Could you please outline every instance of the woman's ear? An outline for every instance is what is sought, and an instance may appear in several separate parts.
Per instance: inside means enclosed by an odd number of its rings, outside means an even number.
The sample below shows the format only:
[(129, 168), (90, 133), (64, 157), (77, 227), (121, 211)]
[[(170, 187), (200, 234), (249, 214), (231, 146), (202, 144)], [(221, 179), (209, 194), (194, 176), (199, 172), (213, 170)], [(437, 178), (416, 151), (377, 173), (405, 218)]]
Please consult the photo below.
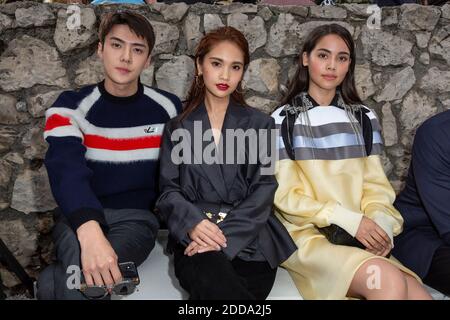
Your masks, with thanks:
[(307, 67), (309, 63), (309, 58), (307, 52), (303, 52), (301, 60), (302, 58), (302, 61), (301, 62), (304, 67)]
[(201, 76), (203, 72), (202, 73), (202, 68), (199, 58), (197, 58), (196, 61), (196, 65), (198, 73), (198, 74), (196, 75)]

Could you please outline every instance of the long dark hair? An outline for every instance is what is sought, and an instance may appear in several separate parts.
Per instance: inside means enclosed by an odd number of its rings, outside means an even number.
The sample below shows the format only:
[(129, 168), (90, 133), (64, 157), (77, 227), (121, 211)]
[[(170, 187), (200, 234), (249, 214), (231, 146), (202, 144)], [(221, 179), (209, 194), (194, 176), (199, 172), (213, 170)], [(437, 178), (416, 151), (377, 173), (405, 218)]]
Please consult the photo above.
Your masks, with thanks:
[(330, 34), (334, 34), (342, 38), (349, 48), (350, 54), (350, 64), (349, 69), (342, 83), (338, 87), (341, 91), (344, 102), (350, 105), (355, 104), (362, 104), (362, 101), (357, 92), (356, 88), (354, 75), (355, 65), (355, 50), (353, 38), (347, 29), (337, 24), (328, 24), (317, 27), (311, 31), (306, 39), (298, 58), (298, 66), (295, 74), (288, 86), (288, 91), (285, 97), (282, 101), (282, 105), (291, 103), (292, 99), (301, 92), (309, 90), (309, 76), (308, 67), (303, 65), (302, 61), (303, 53), (305, 53), (309, 56), (321, 38)]
[[(193, 81), (189, 90), (187, 98), (184, 103), (184, 109), (181, 115), (182, 120), (199, 105), (205, 100), (205, 92), (206, 91), (202, 76), (198, 76), (197, 61), (202, 64), (205, 56), (219, 43), (224, 41), (228, 41), (238, 46), (244, 55), (244, 72), (250, 61), (249, 47), (248, 43), (244, 35), (236, 29), (232, 27), (222, 27), (208, 33), (202, 38), (197, 47), (194, 58), (195, 62), (195, 73), (196, 77)], [(241, 83), (240, 81), (235, 91), (231, 95), (231, 99), (235, 102), (242, 105), (246, 105), (242, 92)]]

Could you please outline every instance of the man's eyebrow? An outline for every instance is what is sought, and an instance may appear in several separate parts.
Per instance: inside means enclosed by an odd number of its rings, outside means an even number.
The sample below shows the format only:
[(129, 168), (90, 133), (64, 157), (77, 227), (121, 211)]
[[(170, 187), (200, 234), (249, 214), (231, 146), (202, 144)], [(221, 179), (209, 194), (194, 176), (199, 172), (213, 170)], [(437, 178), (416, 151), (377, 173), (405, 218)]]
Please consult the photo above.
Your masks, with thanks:
[(122, 43), (129, 43), (135, 46), (144, 47), (148, 47), (145, 44), (132, 42), (128, 42), (121, 39), (117, 37), (112, 36), (111, 38), (110, 36), (110, 40), (114, 40)]

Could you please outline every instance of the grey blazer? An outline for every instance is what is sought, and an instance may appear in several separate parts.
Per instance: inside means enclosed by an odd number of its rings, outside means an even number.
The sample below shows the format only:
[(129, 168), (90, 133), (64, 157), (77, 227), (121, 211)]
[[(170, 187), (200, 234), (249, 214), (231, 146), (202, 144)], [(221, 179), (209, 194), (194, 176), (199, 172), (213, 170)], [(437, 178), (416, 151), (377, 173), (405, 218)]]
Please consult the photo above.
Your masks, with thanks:
[[(180, 122), (180, 116), (173, 119), (166, 124), (162, 140), (160, 163), (160, 186), (161, 194), (156, 205), (174, 240), (186, 246), (191, 242), (187, 232), (201, 221), (206, 218), (205, 211), (212, 207), (217, 211), (228, 211), (226, 218), (218, 224), (227, 239), (227, 247), (221, 250), (231, 260), (237, 256), (246, 260), (267, 260), (273, 269), (289, 257), (297, 248), (285, 228), (273, 214), (273, 201), (275, 192), (278, 186), (274, 175), (261, 174), (261, 168), (271, 166), (265, 161), (254, 161), (249, 154), (249, 148), (256, 145), (248, 138), (245, 144), (235, 145), (232, 164), (215, 163), (207, 164), (201, 159), (202, 151), (218, 156), (220, 152), (215, 148), (213, 136), (203, 140), (197, 133), (211, 129), (205, 106), (201, 104)], [(230, 103), (226, 113), (222, 129), (222, 138), (223, 146), (227, 145), (226, 129), (255, 129), (258, 133), (260, 129), (275, 129), (274, 120), (269, 116), (253, 108)], [(188, 147), (181, 150), (179, 143), (171, 140), (172, 133), (179, 128), (186, 134), (180, 141), (184, 141)], [(258, 146), (266, 146), (271, 153), (270, 134), (265, 138), (258, 139)], [(173, 148), (177, 148), (175, 154), (181, 155), (185, 161), (180, 164), (171, 157)], [(223, 160), (227, 159), (230, 149), (218, 147), (223, 151)], [(244, 161), (237, 162), (239, 155), (244, 155)], [(200, 143), (195, 147), (190, 141)], [(243, 148), (243, 153), (239, 153), (238, 147)]]

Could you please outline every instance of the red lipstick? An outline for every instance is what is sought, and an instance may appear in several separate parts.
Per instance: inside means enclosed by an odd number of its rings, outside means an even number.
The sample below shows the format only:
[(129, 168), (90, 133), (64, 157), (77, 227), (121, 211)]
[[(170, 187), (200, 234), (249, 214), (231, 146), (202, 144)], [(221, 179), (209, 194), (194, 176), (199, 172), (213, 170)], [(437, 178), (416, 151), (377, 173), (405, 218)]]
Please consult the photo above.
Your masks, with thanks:
[(219, 90), (224, 91), (228, 90), (229, 89), (229, 85), (221, 83), (220, 84), (216, 84), (216, 86)]

